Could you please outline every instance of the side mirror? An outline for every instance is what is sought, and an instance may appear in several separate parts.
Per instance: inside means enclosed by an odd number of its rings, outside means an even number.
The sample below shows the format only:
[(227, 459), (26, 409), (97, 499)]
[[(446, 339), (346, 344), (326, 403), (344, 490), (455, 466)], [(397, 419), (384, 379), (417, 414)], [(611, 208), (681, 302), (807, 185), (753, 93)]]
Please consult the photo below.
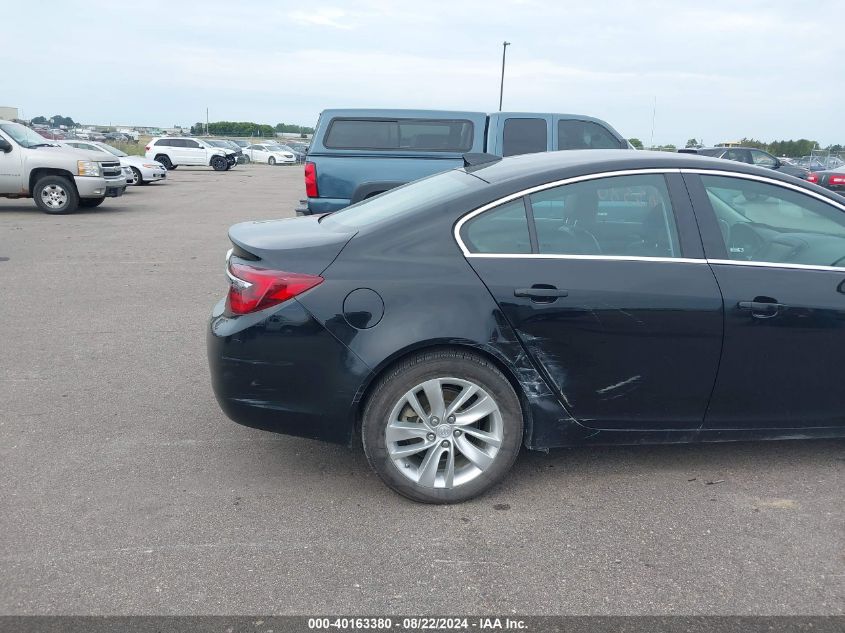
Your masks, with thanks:
[(8, 153), (12, 151), (12, 145), (4, 138), (0, 137), (0, 150), (4, 153)]

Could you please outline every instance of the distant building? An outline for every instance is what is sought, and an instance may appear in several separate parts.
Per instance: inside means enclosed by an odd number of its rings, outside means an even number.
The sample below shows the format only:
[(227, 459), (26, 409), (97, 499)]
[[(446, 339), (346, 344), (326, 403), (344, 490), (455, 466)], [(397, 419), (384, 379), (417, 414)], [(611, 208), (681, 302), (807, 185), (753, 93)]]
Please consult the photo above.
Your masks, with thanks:
[(739, 147), (742, 145), (740, 141), (727, 141), (725, 142), (719, 143), (714, 146), (716, 147)]
[(5, 120), (13, 120), (19, 118), (19, 112), (18, 108), (14, 107), (0, 107), (0, 119)]

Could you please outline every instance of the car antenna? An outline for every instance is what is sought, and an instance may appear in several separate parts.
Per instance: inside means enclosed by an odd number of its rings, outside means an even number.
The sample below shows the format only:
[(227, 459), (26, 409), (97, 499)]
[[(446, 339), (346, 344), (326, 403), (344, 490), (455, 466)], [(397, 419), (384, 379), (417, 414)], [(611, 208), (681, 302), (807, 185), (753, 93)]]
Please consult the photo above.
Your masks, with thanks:
[(465, 153), (462, 157), (465, 168), (500, 161), (502, 157), (488, 153)]

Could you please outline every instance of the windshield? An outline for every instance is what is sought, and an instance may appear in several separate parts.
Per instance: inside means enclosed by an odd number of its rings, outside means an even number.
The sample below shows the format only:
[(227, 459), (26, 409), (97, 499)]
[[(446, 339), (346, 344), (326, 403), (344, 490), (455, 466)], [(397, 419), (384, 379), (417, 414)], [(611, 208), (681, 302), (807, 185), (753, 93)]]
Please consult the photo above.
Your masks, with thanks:
[(40, 146), (51, 146), (55, 143), (51, 143), (46, 139), (36, 132), (18, 123), (2, 123), (0, 128), (13, 139), (16, 143), (25, 148), (30, 148)]
[(358, 228), (403, 216), (427, 208), (434, 208), (437, 203), (445, 202), (451, 198), (481, 186), (484, 181), (459, 170), (453, 170), (431, 176), (388, 191), (375, 197), (370, 198), (324, 217), (322, 222), (330, 226)]
[(128, 155), (117, 148), (104, 144), (99, 144), (98, 147), (103, 150), (108, 152), (118, 157), (125, 157)]

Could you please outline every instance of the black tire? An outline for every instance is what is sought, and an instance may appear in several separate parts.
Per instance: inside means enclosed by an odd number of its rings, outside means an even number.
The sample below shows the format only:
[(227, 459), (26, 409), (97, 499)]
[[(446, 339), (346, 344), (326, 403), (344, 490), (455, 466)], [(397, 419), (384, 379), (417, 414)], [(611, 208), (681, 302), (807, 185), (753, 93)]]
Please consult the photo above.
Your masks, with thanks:
[(215, 156), (211, 158), (210, 164), (215, 171), (223, 171), (228, 169), (228, 161), (224, 157), (220, 156)]
[(275, 158), (271, 156), (268, 160), (268, 164), (272, 166), (276, 165), (276, 162)]
[(79, 206), (85, 208), (93, 208), (97, 207), (105, 201), (105, 196), (100, 198), (88, 198), (80, 199)]
[(172, 163), (167, 155), (161, 154), (163, 155), (157, 155), (154, 160), (160, 163), (168, 170), (172, 170), (176, 168)]
[(244, 155), (243, 158), (243, 164), (249, 164), (251, 161), (250, 157), (246, 155)]
[[(510, 469), (519, 452), (523, 436), (523, 417), (519, 399), (510, 382), (494, 364), (471, 352), (454, 349), (440, 349), (416, 354), (400, 362), (378, 381), (374, 387), (364, 409), (362, 425), (363, 447), (369, 463), (384, 483), (400, 494), (419, 502), (445, 504), (461, 502), (482, 494), (501, 480)], [(406, 393), (424, 382), (435, 378), (450, 378), (468, 381), (484, 390), (497, 406), (501, 416), (502, 442), (489, 465), (472, 479), (453, 487), (427, 487), (412, 481), (392, 459), (387, 446), (386, 430), (391, 414), (401, 403)], [(438, 434), (435, 443), (444, 446), (459, 440)], [(453, 426), (456, 437), (465, 426)], [(464, 459), (457, 450), (454, 459)], [(429, 433), (429, 440), (435, 437), (435, 433)]]
[(39, 179), (34, 186), (32, 193), (36, 206), (45, 213), (58, 215), (71, 213), (77, 210), (79, 203), (78, 193), (74, 184), (69, 178), (56, 175), (48, 175)]
[(135, 177), (135, 185), (145, 185), (149, 183), (143, 180), (140, 170), (134, 167), (131, 167)]

